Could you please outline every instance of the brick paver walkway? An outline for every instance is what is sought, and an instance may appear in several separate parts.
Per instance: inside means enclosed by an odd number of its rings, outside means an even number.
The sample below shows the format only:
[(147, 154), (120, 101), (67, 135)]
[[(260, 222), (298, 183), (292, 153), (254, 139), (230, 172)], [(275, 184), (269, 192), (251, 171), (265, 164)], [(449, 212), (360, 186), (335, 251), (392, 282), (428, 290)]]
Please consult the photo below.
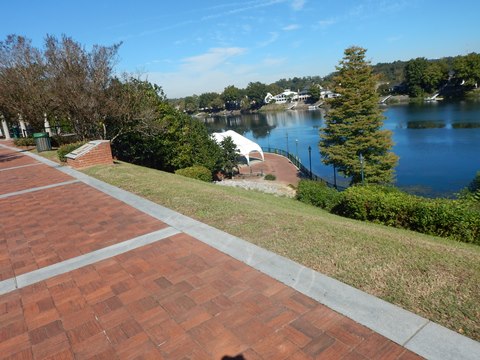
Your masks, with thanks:
[[(179, 233), (144, 246), (0, 295), (0, 359), (221, 359), (226, 356), (242, 355), (245, 359), (416, 359), (420, 357), (376, 333), (264, 274), (184, 233)], [(36, 161), (0, 148), (0, 178), (0, 270), (1, 280), (7, 280), (114, 244), (167, 227), (164, 223), (80, 182), (64, 182), (69, 176), (44, 165), (19, 167)], [(26, 190), (49, 184), (57, 186), (15, 194), (18, 189)]]
[[(296, 167), (285, 157), (276, 154), (266, 153), (264, 155), (265, 162), (254, 160), (256, 156), (252, 157), (251, 167), (245, 166), (240, 167), (240, 174), (246, 175), (250, 174), (250, 170), (255, 174), (261, 173), (266, 174), (271, 174), (275, 175), (276, 181), (287, 185), (291, 184), (296, 186), (300, 180), (300, 174)], [(259, 154), (257, 158), (261, 159)]]

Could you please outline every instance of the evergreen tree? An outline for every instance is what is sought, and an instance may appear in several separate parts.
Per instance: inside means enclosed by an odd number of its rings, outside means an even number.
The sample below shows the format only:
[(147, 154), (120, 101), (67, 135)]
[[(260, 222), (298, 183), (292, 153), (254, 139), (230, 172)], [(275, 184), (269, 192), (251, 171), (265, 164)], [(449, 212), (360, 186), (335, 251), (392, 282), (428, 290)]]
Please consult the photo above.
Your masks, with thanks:
[(238, 168), (237, 161), (238, 153), (238, 149), (232, 138), (228, 136), (223, 139), (220, 145), (222, 149), (223, 163), (223, 169), (226, 174), (231, 178), (233, 177), (233, 172), (234, 168)]
[(351, 179), (352, 184), (362, 182), (361, 174), (363, 170), (365, 181), (371, 183), (390, 183), (393, 179), (398, 157), (390, 151), (393, 144), (390, 131), (381, 130), (384, 118), (378, 104), (378, 99), (375, 88), (377, 79), (373, 73), (369, 62), (365, 60), (366, 49), (358, 47), (350, 47), (344, 51), (344, 57), (337, 68), (338, 72), (334, 79), (334, 91), (341, 96), (329, 100), (330, 108), (326, 117), (326, 127), (321, 130), (320, 151), (323, 163), (327, 165), (334, 165), (338, 171)]

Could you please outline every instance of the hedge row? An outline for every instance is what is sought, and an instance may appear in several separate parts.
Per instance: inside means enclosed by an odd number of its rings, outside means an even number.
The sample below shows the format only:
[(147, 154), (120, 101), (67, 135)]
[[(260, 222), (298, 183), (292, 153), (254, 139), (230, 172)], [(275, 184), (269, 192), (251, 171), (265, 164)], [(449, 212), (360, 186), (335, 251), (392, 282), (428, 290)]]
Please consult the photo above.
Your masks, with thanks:
[(299, 200), (325, 209), (339, 215), (349, 218), (377, 223), (400, 228), (408, 229), (427, 234), (451, 238), (463, 242), (480, 244), (480, 212), (472, 207), (466, 201), (443, 199), (429, 199), (407, 194), (393, 187), (377, 186), (372, 185), (351, 187), (341, 193), (320, 183), (314, 184), (310, 181), (301, 181), (298, 188), (297, 195)]
[(211, 171), (207, 168), (203, 166), (201, 166), (195, 165), (197, 166), (193, 166), (181, 169), (176, 170), (175, 173), (176, 174), (195, 179), (207, 182), (212, 182), (212, 175)]
[[(73, 134), (69, 134), (67, 135), (54, 135), (50, 137), (50, 139), (52, 147), (59, 147), (63, 145), (68, 144), (79, 142), (79, 137)], [(13, 140), (15, 145), (18, 146), (35, 146), (36, 144), (35, 139), (32, 137), (23, 137), (21, 138), (16, 138)]]
[(335, 189), (329, 187), (324, 183), (320, 182), (311, 180), (301, 180), (298, 185), (297, 190), (297, 199), (305, 203), (319, 207), (324, 209), (330, 211), (337, 205), (338, 205), (341, 200), (342, 194)]
[(85, 142), (74, 142), (76, 143), (71, 143), (62, 145), (58, 148), (57, 153), (58, 159), (62, 162), (66, 162), (67, 160), (65, 156), (69, 153), (76, 149), (85, 144)]

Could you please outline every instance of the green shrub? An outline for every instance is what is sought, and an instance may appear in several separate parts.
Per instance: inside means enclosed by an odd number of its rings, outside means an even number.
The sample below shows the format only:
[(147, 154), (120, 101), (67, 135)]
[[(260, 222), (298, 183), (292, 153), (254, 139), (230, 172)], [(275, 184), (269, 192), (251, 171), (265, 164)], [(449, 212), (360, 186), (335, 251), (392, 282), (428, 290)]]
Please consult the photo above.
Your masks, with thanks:
[(272, 174), (266, 174), (264, 178), (265, 180), (272, 181), (276, 180), (276, 176)]
[(35, 140), (33, 137), (25, 137), (23, 138), (18, 138), (14, 139), (14, 144), (17, 146), (34, 146), (36, 145)]
[(63, 162), (66, 162), (67, 160), (65, 156), (69, 153), (76, 149), (85, 144), (85, 142), (77, 142), (73, 143), (62, 145), (58, 148), (57, 153), (59, 160)]
[(212, 175), (211, 171), (207, 168), (203, 166), (202, 166), (197, 165), (185, 168), (176, 170), (175, 174), (195, 179), (207, 182), (211, 182), (212, 180)]
[(325, 183), (316, 181), (308, 180), (301, 180), (298, 185), (297, 190), (297, 199), (305, 203), (309, 204), (331, 211), (334, 207), (338, 205), (341, 199), (342, 194), (333, 188), (329, 188)]
[(371, 185), (367, 186), (354, 186), (344, 191), (340, 202), (332, 211), (339, 215), (360, 220), (373, 222), (396, 227), (408, 229), (427, 234), (451, 238), (464, 242), (470, 242), (480, 244), (480, 212), (476, 211), (463, 201), (444, 199), (429, 199), (407, 194), (395, 188)]

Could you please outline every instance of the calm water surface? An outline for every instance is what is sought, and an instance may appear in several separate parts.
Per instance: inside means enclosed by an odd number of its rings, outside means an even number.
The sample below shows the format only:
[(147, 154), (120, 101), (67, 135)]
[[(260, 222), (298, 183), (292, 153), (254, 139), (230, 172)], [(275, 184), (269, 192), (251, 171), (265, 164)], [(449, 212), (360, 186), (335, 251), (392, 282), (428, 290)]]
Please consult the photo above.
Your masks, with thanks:
[[(451, 196), (456, 192), (468, 185), (480, 168), (480, 102), (432, 102), (434, 103), (393, 105), (384, 108), (385, 121), (384, 128), (392, 131), (395, 144), (393, 150), (400, 158), (396, 171), (396, 185), (410, 192), (430, 196)], [(205, 120), (210, 132), (234, 130), (264, 147), (281, 148), (299, 157), (305, 166), (309, 167), (309, 158), (308, 147), (311, 146), (312, 171), (327, 180), (333, 182), (333, 167), (322, 165), (318, 148), (319, 139), (319, 131), (324, 125), (324, 119), (321, 111), (287, 111), (281, 112), (210, 118)], [(348, 181), (337, 176), (338, 184)]]

